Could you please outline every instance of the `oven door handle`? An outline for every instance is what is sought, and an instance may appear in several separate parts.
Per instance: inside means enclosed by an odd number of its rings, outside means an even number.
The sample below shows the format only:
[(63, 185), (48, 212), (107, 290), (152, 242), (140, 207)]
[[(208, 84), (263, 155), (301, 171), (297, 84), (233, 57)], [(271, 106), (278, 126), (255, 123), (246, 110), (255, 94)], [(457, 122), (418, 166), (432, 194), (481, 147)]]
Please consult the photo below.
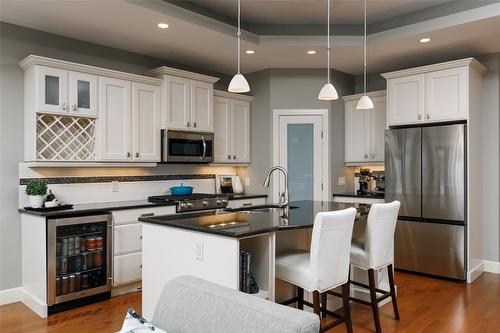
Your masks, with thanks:
[(201, 157), (201, 160), (204, 160), (206, 156), (207, 147), (206, 142), (204, 137), (201, 137), (202, 142), (203, 146), (203, 153)]

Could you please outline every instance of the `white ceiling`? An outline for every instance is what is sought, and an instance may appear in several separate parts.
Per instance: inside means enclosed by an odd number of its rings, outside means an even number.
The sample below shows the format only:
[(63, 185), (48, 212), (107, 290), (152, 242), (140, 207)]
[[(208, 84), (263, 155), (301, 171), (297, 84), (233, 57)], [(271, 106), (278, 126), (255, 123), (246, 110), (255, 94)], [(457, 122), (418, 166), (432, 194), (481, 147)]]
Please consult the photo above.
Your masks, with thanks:
[[(63, 1), (49, 0), (0, 0), (0, 19), (6, 22), (129, 51), (153, 56), (185, 64), (230, 74), (234, 72), (236, 65), (236, 44), (234, 27), (159, 0), (67, 0)], [(431, 62), (500, 51), (500, 2), (439, 18), (372, 34), (368, 38), (368, 72), (379, 72), (398, 69)], [(256, 50), (255, 54), (242, 56), (242, 71), (246, 73), (269, 68), (321, 68), (325, 66), (324, 36), (259, 36), (245, 32), (242, 48)], [(362, 67), (362, 39), (358, 36), (336, 36), (333, 40), (333, 68), (352, 74), (360, 74)], [(397, 1), (392, 10), (401, 10), (404, 2), (414, 9), (417, 1)], [(170, 25), (170, 29), (162, 30), (156, 27), (157, 22), (165, 22)], [(421, 44), (417, 41), (424, 36), (432, 37), (432, 43)], [(319, 50), (313, 57), (305, 53), (309, 49)], [(316, 0), (300, 0), (300, 6), (308, 2), (316, 3)], [(283, 0), (289, 2), (299, 1)]]

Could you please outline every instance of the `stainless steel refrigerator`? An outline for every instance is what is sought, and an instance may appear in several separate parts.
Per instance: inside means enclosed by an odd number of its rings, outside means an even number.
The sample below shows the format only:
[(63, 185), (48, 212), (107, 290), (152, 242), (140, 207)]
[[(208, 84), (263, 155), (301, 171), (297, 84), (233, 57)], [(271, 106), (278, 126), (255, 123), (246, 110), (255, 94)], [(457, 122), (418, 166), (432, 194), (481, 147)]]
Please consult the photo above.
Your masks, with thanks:
[(466, 124), (454, 124), (438, 126), (389, 129), (385, 135), (385, 169), (386, 203), (397, 199), (401, 204), (395, 238), (395, 267), (400, 269), (460, 280), (466, 280)]

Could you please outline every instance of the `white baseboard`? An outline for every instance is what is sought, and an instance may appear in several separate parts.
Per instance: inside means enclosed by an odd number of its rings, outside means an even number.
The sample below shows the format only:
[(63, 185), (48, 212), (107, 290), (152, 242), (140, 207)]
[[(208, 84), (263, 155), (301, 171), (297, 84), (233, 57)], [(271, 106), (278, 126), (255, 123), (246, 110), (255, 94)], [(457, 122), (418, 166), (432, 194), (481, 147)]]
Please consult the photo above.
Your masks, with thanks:
[(134, 282), (123, 285), (113, 287), (111, 291), (111, 297), (113, 297), (123, 295), (128, 293), (137, 292), (142, 290), (142, 281), (138, 281)]
[(38, 315), (43, 318), (46, 318), (48, 315), (48, 308), (47, 304), (28, 292), (26, 290), (22, 289), (23, 293), (23, 297), (21, 301), (34, 312)]
[(483, 271), (486, 272), (498, 274), (500, 274), (500, 262), (491, 261), (487, 260), (484, 260), (483, 265)]
[(24, 293), (22, 287), (15, 287), (17, 288), (12, 288), (8, 289), (0, 290), (0, 305), (3, 305), (22, 301)]
[[(352, 285), (351, 286), (351, 295), (356, 298), (369, 302), (371, 301), (370, 297), (370, 293), (367, 289)], [(387, 298), (378, 303), (378, 307), (380, 307), (392, 301), (390, 297)], [(383, 290), (389, 290), (388, 286), (387, 289), (378, 287)], [(377, 297), (378, 297), (382, 294), (377, 293)], [(396, 296), (397, 294), (397, 286), (395, 286), (396, 290)]]
[(484, 262), (485, 261), (481, 262), (474, 267), (470, 269), (467, 273), (467, 283), (471, 283), (483, 273), (484, 269)]

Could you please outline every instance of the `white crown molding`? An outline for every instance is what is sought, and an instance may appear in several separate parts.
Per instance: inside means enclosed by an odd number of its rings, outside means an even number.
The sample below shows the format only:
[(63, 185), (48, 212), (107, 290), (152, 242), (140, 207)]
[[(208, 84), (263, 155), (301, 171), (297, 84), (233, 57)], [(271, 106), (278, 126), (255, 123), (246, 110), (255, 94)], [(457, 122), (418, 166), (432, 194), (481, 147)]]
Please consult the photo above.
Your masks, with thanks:
[(162, 80), (146, 76), (128, 73), (92, 66), (75, 63), (56, 59), (33, 55), (29, 55), (18, 63), (18, 64), (24, 71), (32, 66), (38, 65), (57, 68), (72, 71), (76, 71), (94, 75), (103, 76), (147, 84), (158, 86), (161, 86)]
[(191, 72), (166, 66), (162, 66), (155, 69), (148, 71), (143, 74), (152, 77), (160, 78), (164, 75), (170, 75), (194, 80), (201, 81), (213, 84), (219, 80), (219, 78), (207, 75)]
[(62, 168), (60, 167), (69, 168), (79, 168), (83, 167), (88, 168), (101, 168), (106, 167), (119, 168), (123, 167), (128, 168), (135, 168), (154, 167), (158, 166), (156, 162), (104, 162), (92, 161), (84, 162), (86, 161), (79, 162), (57, 161), (29, 161), (24, 164), (30, 168), (48, 168), (53, 167)]
[(233, 99), (244, 101), (251, 102), (254, 100), (254, 97), (249, 95), (240, 94), (227, 92), (225, 91), (218, 90), (214, 90), (214, 96)]
[(487, 68), (473, 57), (468, 58), (452, 61), (423, 66), (402, 70), (389, 72), (381, 74), (384, 78), (389, 79), (413, 75), (442, 70), (459, 67), (468, 66), (476, 71), (481, 74), (487, 73)]
[[(366, 95), (372, 98), (377, 97), (385, 97), (386, 95), (386, 90), (381, 90), (379, 91), (367, 92)], [(365, 94), (361, 93), (359, 94), (350, 95), (344, 96), (342, 97), (344, 101), (353, 101), (358, 100)]]

